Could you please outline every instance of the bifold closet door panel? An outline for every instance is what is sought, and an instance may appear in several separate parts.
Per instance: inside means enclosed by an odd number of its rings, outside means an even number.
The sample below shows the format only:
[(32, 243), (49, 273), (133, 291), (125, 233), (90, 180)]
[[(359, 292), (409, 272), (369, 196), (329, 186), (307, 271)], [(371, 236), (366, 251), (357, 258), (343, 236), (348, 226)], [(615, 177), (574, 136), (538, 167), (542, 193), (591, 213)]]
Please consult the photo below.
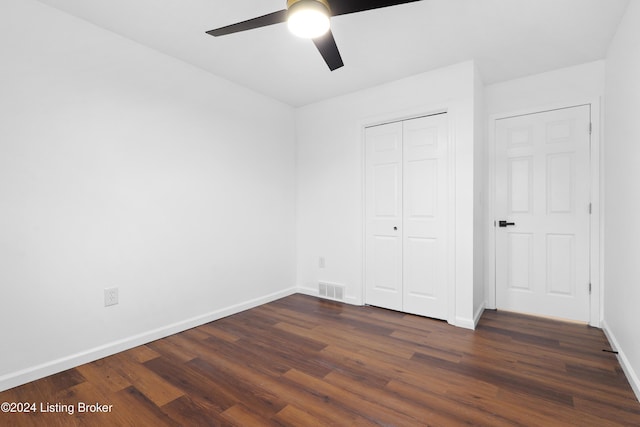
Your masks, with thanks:
[(392, 123), (366, 128), (365, 161), (365, 201), (365, 229), (365, 285), (366, 303), (395, 310), (402, 310), (402, 240), (401, 236), (402, 206), (402, 123)]
[(413, 119), (403, 122), (403, 260), (403, 311), (446, 320), (447, 312), (447, 244), (448, 214), (447, 208), (448, 178), (448, 146), (446, 114)]

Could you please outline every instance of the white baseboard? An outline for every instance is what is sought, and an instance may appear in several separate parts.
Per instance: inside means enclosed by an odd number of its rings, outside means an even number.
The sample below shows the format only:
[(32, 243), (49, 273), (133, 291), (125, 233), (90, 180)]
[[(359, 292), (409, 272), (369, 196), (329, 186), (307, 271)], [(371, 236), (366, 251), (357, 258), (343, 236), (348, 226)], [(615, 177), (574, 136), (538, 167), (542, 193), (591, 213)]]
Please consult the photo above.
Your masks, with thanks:
[[(320, 298), (318, 289), (307, 287), (298, 287), (297, 292), (302, 294), (316, 297)], [(347, 295), (344, 300), (340, 301), (351, 305), (356, 305), (360, 306), (363, 305), (358, 299)]]
[(466, 329), (475, 330), (478, 323), (485, 309), (485, 303), (483, 302), (478, 308), (474, 314), (473, 318), (469, 318), (457, 316), (455, 317), (453, 325), (457, 327), (466, 328)]
[[(454, 326), (460, 327), (468, 329), (475, 330), (476, 327), (485, 309), (484, 301), (474, 315), (473, 319), (468, 318), (456, 317)], [(297, 289), (298, 293), (299, 293), (320, 298), (318, 290), (311, 287), (300, 287)], [(353, 305), (361, 306), (365, 304), (363, 302), (354, 297), (347, 296), (343, 302)]]
[(475, 328), (475, 324), (473, 319), (456, 316), (454, 326), (455, 326), (472, 330), (476, 329)]
[(632, 366), (618, 342), (615, 336), (609, 328), (606, 321), (602, 320), (602, 328), (613, 350), (618, 352), (617, 356), (623, 370), (639, 402), (640, 400), (640, 379), (638, 375), (634, 370)]
[(313, 296), (317, 297), (319, 294), (318, 289), (315, 289), (307, 287), (298, 287), (298, 292), (305, 295)]
[(481, 318), (481, 317), (485, 310), (485, 303), (483, 302), (478, 308), (475, 314), (474, 315), (474, 329), (476, 328)]
[(262, 305), (293, 294), (297, 292), (298, 288), (291, 288), (270, 294), (225, 308), (178, 322), (137, 335), (113, 342), (62, 358), (0, 376), (0, 392), (87, 363), (172, 335), (249, 309)]

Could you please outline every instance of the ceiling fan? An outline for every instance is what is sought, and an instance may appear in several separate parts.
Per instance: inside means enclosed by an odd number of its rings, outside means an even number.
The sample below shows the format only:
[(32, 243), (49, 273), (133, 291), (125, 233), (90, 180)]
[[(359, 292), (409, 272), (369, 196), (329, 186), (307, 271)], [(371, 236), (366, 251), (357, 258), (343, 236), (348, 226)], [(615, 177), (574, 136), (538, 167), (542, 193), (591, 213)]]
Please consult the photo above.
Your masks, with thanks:
[(330, 17), (365, 11), (380, 8), (414, 2), (420, 0), (287, 0), (287, 8), (276, 12), (208, 31), (206, 33), (216, 37), (285, 22), (286, 21), (291, 32), (300, 37), (312, 39), (315, 45), (331, 71), (344, 66), (341, 56), (330, 28)]

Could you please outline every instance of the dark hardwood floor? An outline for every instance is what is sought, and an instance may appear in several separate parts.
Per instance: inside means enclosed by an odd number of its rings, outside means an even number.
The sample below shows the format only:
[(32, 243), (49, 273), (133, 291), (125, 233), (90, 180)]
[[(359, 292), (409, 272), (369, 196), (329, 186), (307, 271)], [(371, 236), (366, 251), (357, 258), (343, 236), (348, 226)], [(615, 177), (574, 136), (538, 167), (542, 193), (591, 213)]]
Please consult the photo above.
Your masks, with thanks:
[[(0, 402), (36, 402), (37, 413), (0, 413), (0, 426), (208, 426), (227, 425), (250, 426), (276, 425), (289, 426), (429, 426), (485, 425), (490, 426), (541, 426), (572, 425), (581, 426), (640, 425), (640, 406), (616, 360), (601, 330), (580, 325), (503, 312), (486, 311), (476, 331), (460, 329), (438, 321), (371, 307), (356, 307), (295, 294), (275, 302), (0, 393)], [(107, 405), (82, 408), (82, 404)], [(107, 412), (88, 412), (98, 408)]]

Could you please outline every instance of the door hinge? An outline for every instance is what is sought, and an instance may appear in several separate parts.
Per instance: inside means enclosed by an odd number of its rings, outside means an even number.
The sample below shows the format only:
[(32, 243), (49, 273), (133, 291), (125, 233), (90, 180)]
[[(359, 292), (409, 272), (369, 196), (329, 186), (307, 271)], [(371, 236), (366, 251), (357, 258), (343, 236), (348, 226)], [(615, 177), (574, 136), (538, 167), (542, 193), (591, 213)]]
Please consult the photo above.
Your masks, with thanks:
[(592, 203), (589, 203), (588, 210), (588, 212), (591, 216), (592, 212)]
[(589, 283), (588, 290), (589, 290), (589, 294), (591, 294), (592, 290), (592, 285), (593, 284)]
[(590, 121), (589, 126), (589, 133), (591, 136), (592, 132), (592, 124)]

